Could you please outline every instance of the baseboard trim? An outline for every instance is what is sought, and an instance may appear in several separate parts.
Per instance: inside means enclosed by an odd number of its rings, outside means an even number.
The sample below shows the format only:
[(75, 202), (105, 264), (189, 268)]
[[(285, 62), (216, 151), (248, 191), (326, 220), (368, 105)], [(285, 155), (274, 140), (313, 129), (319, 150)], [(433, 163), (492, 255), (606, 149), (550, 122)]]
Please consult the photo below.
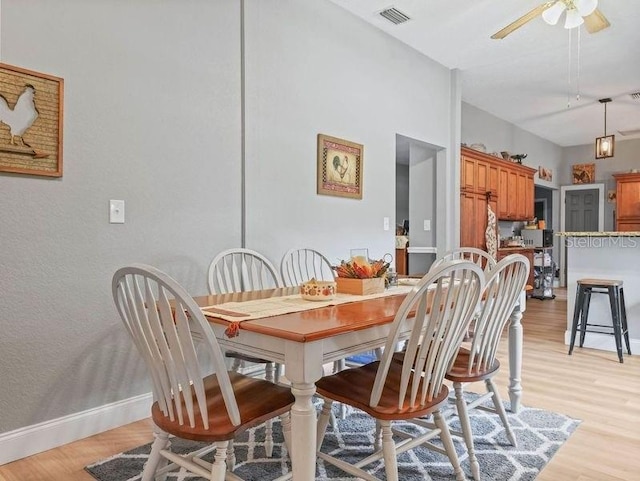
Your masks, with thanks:
[[(584, 348), (590, 348), (616, 352), (615, 338), (612, 335), (589, 332), (585, 337)], [(640, 339), (630, 338), (630, 344), (631, 352), (637, 355), (640, 351)], [(566, 346), (570, 345), (571, 333), (570, 329), (565, 331), (564, 341)], [(579, 347), (579, 332), (576, 337), (576, 341), (574, 347), (574, 353)], [(626, 357), (627, 355), (626, 346), (623, 338), (623, 352)]]
[(51, 449), (90, 436), (149, 417), (152, 400), (152, 394), (148, 393), (70, 415), (0, 434), (0, 465), (4, 464)]

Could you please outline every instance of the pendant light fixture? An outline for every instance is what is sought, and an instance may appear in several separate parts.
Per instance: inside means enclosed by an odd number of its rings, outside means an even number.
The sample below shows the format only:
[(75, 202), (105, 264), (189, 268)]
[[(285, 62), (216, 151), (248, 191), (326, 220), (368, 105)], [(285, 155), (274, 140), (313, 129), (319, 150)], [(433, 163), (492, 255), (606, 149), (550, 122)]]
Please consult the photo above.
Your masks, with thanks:
[(604, 136), (596, 138), (595, 149), (595, 158), (598, 159), (613, 157), (614, 155), (614, 149), (615, 135), (607, 135), (606, 131), (607, 109), (607, 103), (611, 102), (611, 98), (605, 98), (598, 101), (604, 105)]

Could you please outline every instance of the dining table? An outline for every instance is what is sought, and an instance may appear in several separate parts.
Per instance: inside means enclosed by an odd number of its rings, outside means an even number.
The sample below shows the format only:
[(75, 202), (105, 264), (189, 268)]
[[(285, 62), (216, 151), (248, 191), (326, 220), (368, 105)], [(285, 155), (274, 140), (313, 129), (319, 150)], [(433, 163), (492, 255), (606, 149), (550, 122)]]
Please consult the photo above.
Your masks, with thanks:
[[(291, 409), (291, 433), (290, 452), (293, 481), (311, 481), (315, 479), (316, 463), (316, 411), (313, 401), (316, 390), (315, 384), (324, 374), (323, 365), (360, 353), (384, 347), (390, 326), (405, 297), (412, 289), (411, 285), (389, 287), (381, 295), (353, 296), (346, 298), (340, 294), (334, 300), (322, 302), (302, 301), (297, 287), (203, 296), (194, 298), (206, 316), (222, 348), (284, 365), (284, 376), (289, 381), (295, 401)], [(512, 411), (518, 412), (522, 393), (521, 379), (522, 339), (521, 320), (525, 305), (524, 291), (511, 315), (508, 336), (509, 364), (509, 394)], [(411, 324), (401, 327), (401, 336), (407, 337), (411, 328)], [(258, 305), (251, 314), (248, 307)], [(290, 305), (290, 309), (282, 308), (283, 304)]]

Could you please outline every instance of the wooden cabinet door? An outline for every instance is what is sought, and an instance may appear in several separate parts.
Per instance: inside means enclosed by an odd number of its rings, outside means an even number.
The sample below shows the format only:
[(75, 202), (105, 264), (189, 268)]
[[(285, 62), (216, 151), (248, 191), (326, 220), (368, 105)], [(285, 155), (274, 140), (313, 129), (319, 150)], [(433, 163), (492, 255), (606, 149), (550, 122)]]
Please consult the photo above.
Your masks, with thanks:
[(476, 183), (475, 178), (475, 167), (476, 163), (475, 159), (463, 156), (461, 158), (461, 189), (468, 191), (474, 191)]
[(618, 182), (617, 187), (617, 215), (619, 219), (631, 218), (632, 217), (640, 218), (640, 181), (635, 182)]
[(527, 204), (526, 204), (528, 195), (527, 190), (527, 178), (526, 174), (522, 173), (517, 173), (517, 187), (515, 217), (516, 220), (526, 220), (527, 208)]
[(535, 189), (533, 176), (527, 176), (526, 181), (525, 194), (525, 220), (532, 220), (534, 217), (534, 189)]
[(481, 161), (476, 161), (476, 178), (475, 193), (486, 193), (489, 189), (489, 163)]
[(497, 195), (499, 187), (499, 168), (496, 166), (489, 166), (488, 177), (488, 191), (492, 192), (493, 194)]
[(616, 230), (620, 232), (636, 232), (640, 231), (640, 217), (635, 220), (618, 220), (617, 223)]
[(472, 193), (461, 192), (460, 201), (460, 216), (461, 220), (460, 227), (460, 247), (475, 247), (475, 203), (476, 195)]
[(509, 169), (508, 173), (507, 196), (508, 200), (507, 211), (507, 219), (514, 220), (518, 217), (516, 217), (518, 205), (518, 172)]
[(509, 211), (508, 184), (509, 178), (509, 171), (501, 167), (498, 172), (498, 188), (497, 211), (497, 215), (498, 219), (505, 219), (508, 217)]

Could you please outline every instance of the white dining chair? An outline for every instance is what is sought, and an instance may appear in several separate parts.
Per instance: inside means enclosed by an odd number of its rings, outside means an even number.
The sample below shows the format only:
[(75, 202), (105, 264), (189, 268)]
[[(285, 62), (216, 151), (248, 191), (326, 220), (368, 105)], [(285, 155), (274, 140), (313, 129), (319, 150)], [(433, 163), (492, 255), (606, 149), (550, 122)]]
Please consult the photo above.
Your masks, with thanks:
[(224, 251), (215, 256), (210, 264), (208, 272), (208, 283), (210, 292), (216, 294), (223, 294), (237, 292), (244, 292), (283, 287), (282, 283), (275, 267), (264, 255), (254, 250), (243, 248), (232, 248)]
[[(458, 481), (465, 480), (447, 424), (439, 410), (448, 400), (449, 391), (443, 380), (462, 342), (465, 331), (472, 318), (485, 282), (482, 268), (469, 261), (455, 260), (442, 264), (424, 277), (405, 298), (390, 326), (382, 359), (363, 366), (345, 370), (320, 379), (316, 384), (318, 393), (325, 399), (318, 422), (317, 455), (326, 462), (353, 476), (371, 481), (377, 479), (362, 468), (383, 458), (387, 481), (399, 481), (397, 458), (399, 454), (420, 445), (448, 456)], [(337, 458), (320, 450), (327, 426), (333, 401), (344, 402), (374, 417), (381, 428), (382, 438), (382, 449), (355, 463)], [(408, 421), (423, 426), (420, 430), (409, 432), (392, 428), (393, 421)], [(394, 359), (394, 349), (403, 334), (408, 336), (407, 346), (401, 358)], [(433, 423), (425, 423), (417, 418), (433, 415)], [(432, 445), (431, 440), (438, 436), (444, 448)]]
[(323, 254), (316, 250), (309, 248), (292, 248), (285, 253), (281, 261), (280, 268), (280, 273), (286, 287), (294, 287), (313, 278), (317, 280), (331, 281), (335, 279), (335, 274), (328, 259)]
[[(492, 378), (499, 372), (500, 364), (496, 357), (497, 349), (501, 336), (519, 297), (525, 286), (529, 270), (529, 261), (524, 255), (513, 254), (504, 258), (491, 270), (483, 293), (480, 313), (473, 322), (473, 336), (469, 347), (463, 347), (459, 352), (445, 378), (453, 382), (457, 409), (468, 454), (473, 477), (475, 481), (480, 481), (480, 470), (474, 447), (472, 431), (468, 413), (469, 409), (478, 408), (497, 413), (502, 421), (508, 438), (512, 445), (516, 447), (516, 438), (511, 428), (499, 393)], [(463, 389), (465, 384), (484, 381), (488, 392), (469, 403), (465, 401)], [(493, 409), (483, 405), (489, 399), (493, 401)]]
[[(232, 472), (235, 461), (229, 446), (236, 435), (277, 416), (281, 416), (286, 442), (290, 436), (289, 411), (294, 399), (289, 389), (270, 382), (227, 371), (221, 349), (211, 327), (193, 298), (174, 280), (166, 274), (150, 266), (135, 264), (118, 270), (112, 278), (112, 294), (118, 312), (133, 342), (145, 363), (152, 381), (154, 402), (151, 408), (151, 415), (154, 426), (154, 440), (148, 460), (143, 469), (142, 481), (165, 479), (168, 472), (181, 467), (198, 476), (211, 481), (222, 481), (226, 479), (241, 479)], [(169, 436), (208, 443), (205, 447), (187, 455), (172, 453)], [(206, 461), (201, 457), (215, 450), (213, 462)], [(197, 336), (197, 347), (193, 339)]]

